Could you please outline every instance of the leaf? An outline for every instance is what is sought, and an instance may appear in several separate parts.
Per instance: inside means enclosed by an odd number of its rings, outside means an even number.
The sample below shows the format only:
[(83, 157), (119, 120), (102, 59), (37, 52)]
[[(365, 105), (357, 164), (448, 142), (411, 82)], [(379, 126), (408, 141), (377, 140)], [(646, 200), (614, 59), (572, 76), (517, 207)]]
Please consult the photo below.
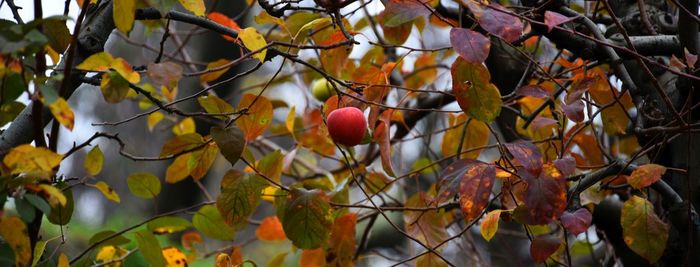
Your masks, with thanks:
[(391, 159), (391, 150), (390, 125), (389, 116), (391, 112), (389, 109), (380, 115), (380, 122), (373, 133), (374, 141), (378, 143), (380, 148), (380, 156), (383, 169), (387, 175), (394, 177), (396, 176), (393, 170)]
[(537, 176), (542, 169), (543, 163), (543, 159), (541, 154), (538, 149), (535, 145), (528, 141), (523, 140), (519, 140), (514, 142), (505, 144), (505, 146), (516, 161), (523, 166), (524, 169), (528, 171), (532, 175)]
[(246, 114), (241, 116), (236, 122), (237, 126), (245, 132), (245, 141), (251, 141), (262, 134), (272, 122), (273, 108), (271, 102), (266, 98), (262, 96), (257, 96), (253, 94), (245, 94), (240, 101), (238, 107), (239, 111), (247, 109)]
[(115, 232), (111, 230), (105, 230), (95, 234), (89, 239), (88, 244), (92, 245), (98, 243), (96, 242), (101, 241), (100, 246), (119, 246), (127, 244), (132, 241), (121, 235), (117, 235), (109, 239), (105, 240), (104, 239), (115, 234)]
[(450, 32), (450, 42), (453, 48), (462, 58), (471, 63), (480, 64), (484, 62), (488, 56), (491, 44), (489, 39), (478, 32), (462, 28), (453, 28)]
[(187, 256), (177, 248), (175, 247), (167, 247), (162, 249), (162, 254), (165, 259), (166, 262), (168, 267), (184, 267), (188, 266)]
[(654, 208), (652, 203), (645, 199), (637, 196), (633, 196), (623, 203), (621, 214), (621, 223), (623, 231), (623, 239), (629, 248), (652, 264), (657, 262), (662, 255), (666, 247), (669, 234), (669, 226), (660, 219), (654, 212)]
[(51, 112), (54, 117), (58, 122), (72, 132), (74, 125), (75, 116), (72, 110), (69, 105), (64, 98), (58, 97), (57, 99), (48, 105)]
[(274, 241), (285, 240), (286, 238), (281, 222), (277, 216), (270, 216), (263, 219), (260, 225), (256, 230), (255, 233), (258, 239), (266, 241)]
[(651, 185), (660, 179), (664, 175), (666, 171), (666, 167), (656, 164), (646, 164), (640, 166), (635, 170), (631, 173), (627, 180), (630, 186), (636, 189), (640, 189), (645, 188)]
[(162, 253), (160, 245), (158, 241), (154, 235), (149, 231), (146, 228), (135, 233), (135, 237), (138, 245), (139, 251), (144, 257), (150, 266), (165, 266), (166, 263)]
[[(234, 31), (241, 31), (241, 29), (237, 23), (236, 22), (225, 15), (221, 13), (217, 12), (212, 12), (207, 15), (209, 19), (215, 22), (233, 30)], [(229, 41), (235, 41), (236, 39), (230, 36), (222, 34), (221, 36), (226, 40)]]
[(96, 256), (95, 257), (95, 261), (101, 263), (111, 262), (113, 261), (121, 263), (124, 260), (120, 260), (120, 256), (121, 257), (127, 253), (125, 250), (120, 247), (110, 246), (112, 245), (108, 245), (106, 246), (102, 246), (98, 251)]
[(156, 112), (149, 114), (147, 117), (147, 126), (149, 130), (149, 131), (153, 131), (154, 127), (161, 121), (165, 118), (165, 115), (161, 112)]
[(485, 122), (492, 122), (500, 113), (502, 103), (500, 93), (497, 87), (490, 83), (490, 75), (487, 69), (481, 64), (470, 63), (459, 56), (452, 65), (451, 69), (452, 79), (452, 92), (463, 111), (473, 118)]
[(482, 236), (486, 241), (490, 241), (498, 230), (499, 221), (502, 210), (494, 210), (489, 212), (485, 215), (480, 227), (480, 231)]
[(56, 225), (66, 225), (71, 220), (74, 208), (74, 204), (73, 193), (70, 188), (64, 188), (60, 190), (66, 199), (65, 205), (61, 205), (61, 203), (50, 204), (51, 206), (51, 212), (47, 216), (48, 220), (52, 223)]
[[(234, 112), (234, 108), (226, 102), (220, 98), (214, 95), (207, 96), (202, 96), (197, 99), (199, 103), (206, 112), (210, 114), (217, 114), (228, 113), (230, 114)], [(224, 120), (225, 120), (229, 117), (225, 115), (217, 116), (215, 117)]]
[(130, 89), (129, 82), (116, 72), (107, 72), (102, 75), (102, 79), (100, 85), (104, 100), (109, 103), (117, 103), (121, 101), (126, 98), (127, 94)]
[(207, 173), (213, 164), (216, 157), (219, 153), (218, 147), (215, 143), (211, 142), (204, 146), (204, 148), (193, 152), (188, 160), (188, 168), (193, 179), (198, 180), (202, 179)]
[[(43, 32), (48, 38), (49, 43), (50, 47), (55, 51), (60, 53), (66, 50), (71, 41), (71, 35), (69, 30), (67, 27), (65, 19), (47, 19), (43, 21)], [(54, 61), (55, 65), (59, 62)]]
[(86, 157), (84, 162), (84, 166), (86, 170), (89, 175), (94, 176), (100, 173), (102, 169), (104, 160), (104, 156), (98, 145), (91, 149), (88, 153)]
[(256, 29), (252, 27), (248, 27), (239, 32), (239, 37), (242, 41), (246, 48), (252, 52), (262, 49), (261, 51), (251, 56), (257, 59), (264, 63), (267, 49), (263, 49), (267, 44), (264, 38)]
[(321, 267), (326, 266), (326, 257), (325, 252), (323, 248), (318, 248), (316, 249), (307, 249), (303, 251), (300, 257), (299, 266), (312, 267)]
[(138, 72), (134, 71), (131, 65), (127, 61), (122, 58), (115, 58), (111, 63), (111, 68), (113, 69), (127, 81), (130, 83), (135, 84), (140, 81), (140, 76)]
[(576, 167), (576, 163), (575, 159), (571, 156), (565, 156), (565, 157), (558, 159), (557, 159), (552, 162), (557, 169), (566, 177), (573, 175), (575, 172)]
[(530, 248), (530, 253), (535, 263), (542, 263), (546, 261), (549, 257), (561, 247), (561, 241), (558, 237), (551, 235), (544, 235), (542, 236), (538, 236), (533, 239)]
[(224, 129), (215, 126), (211, 128), (210, 132), (212, 138), (216, 143), (219, 148), (221, 153), (232, 166), (238, 161), (245, 147), (245, 143), (243, 131), (239, 127), (234, 126)]
[(603, 127), (606, 133), (610, 135), (622, 134), (626, 133), (627, 126), (630, 122), (628, 115), (626, 111), (633, 106), (632, 99), (628, 91), (622, 96), (615, 88), (611, 87), (606, 74), (601, 68), (595, 68), (590, 71), (592, 75), (595, 75), (595, 81), (589, 90), (591, 96), (596, 103), (601, 106), (612, 105), (602, 110), (602, 115)]
[(91, 55), (81, 63), (75, 67), (78, 69), (88, 71), (107, 71), (110, 67), (114, 59), (109, 53), (105, 52), (100, 52)]
[(494, 166), (489, 164), (474, 164), (461, 175), (459, 190), (459, 199), (460, 205), (465, 221), (469, 222), (479, 217), (486, 207), (489, 201), (489, 197), (493, 186), (496, 174)]
[(69, 262), (67, 257), (64, 253), (60, 253), (59, 258), (58, 256), (58, 261), (57, 266), (60, 267), (70, 267)]
[(437, 185), (438, 192), (437, 194), (436, 201), (441, 202), (452, 200), (458, 193), (460, 188), (461, 180), (464, 174), (475, 165), (480, 164), (486, 164), (477, 160), (463, 159), (454, 162), (443, 169), (439, 176), (439, 181)]
[(40, 240), (36, 242), (33, 253), (33, 258), (31, 266), (32, 267), (36, 266), (39, 261), (41, 258), (44, 252), (46, 245), (47, 242), (42, 240)]
[(565, 212), (560, 218), (561, 222), (565, 229), (571, 233), (575, 236), (586, 231), (591, 225), (592, 219), (592, 214), (585, 208), (580, 208), (573, 213)]
[(128, 35), (129, 32), (132, 28), (134, 23), (136, 7), (136, 0), (120, 0), (113, 2), (113, 14), (112, 14), (116, 28), (123, 33)]
[(171, 216), (164, 216), (166, 217), (161, 217), (151, 221), (147, 223), (147, 229), (153, 233), (157, 235), (169, 234), (182, 231), (192, 226), (190, 222), (182, 218)]
[(100, 181), (95, 184), (95, 188), (96, 188), (109, 200), (118, 203), (120, 203), (120, 198), (116, 191), (103, 181)]
[(7, 217), (0, 220), (0, 235), (4, 240), (11, 247), (15, 254), (15, 262), (17, 266), (26, 266), (30, 261), (32, 250), (27, 232), (27, 227), (19, 217), (13, 216), (11, 217)]
[(191, 153), (187, 153), (177, 157), (166, 170), (166, 175), (165, 182), (171, 184), (176, 183), (181, 181), (189, 176), (190, 170), (188, 164), (189, 160), (191, 156)]
[(327, 263), (331, 266), (353, 266), (353, 259), (356, 248), (356, 235), (357, 213), (348, 213), (336, 219), (331, 229), (331, 233), (329, 241), (329, 245), (326, 258), (333, 259)]
[(25, 144), (12, 148), (9, 153), (5, 155), (3, 162), (10, 170), (11, 174), (19, 174), (24, 173), (37, 176), (46, 179), (53, 173), (53, 169), (59, 165), (63, 157), (63, 156), (55, 153), (44, 147), (35, 147), (28, 144)]
[(331, 18), (329, 17), (321, 17), (323, 18), (318, 18), (311, 21), (310, 21), (302, 26), (295, 34), (293, 39), (297, 39), (299, 35), (300, 34), (305, 31), (307, 31), (317, 26), (324, 24), (328, 24), (332, 22)]
[(182, 77), (182, 66), (173, 62), (165, 62), (161, 63), (149, 63), (147, 69), (147, 74), (150, 79), (158, 86), (164, 86), (168, 88), (175, 88)]
[[(226, 67), (219, 70), (213, 71), (209, 71), (205, 73), (200, 76), (200, 82), (202, 83), (206, 83), (217, 79), (222, 75), (227, 72), (230, 68), (231, 67)], [(220, 67), (230, 63), (230, 61), (225, 59), (219, 59), (219, 60), (208, 63), (206, 69), (209, 70), (217, 69)]]
[(330, 229), (332, 224), (330, 207), (325, 194), (321, 191), (316, 190), (308, 191), (304, 189), (294, 189), (290, 192), (291, 196), (287, 201), (284, 210), (284, 216), (282, 219), (282, 223), (285, 233), (295, 246), (302, 249), (312, 249), (320, 247), (328, 240)]
[(555, 27), (562, 24), (567, 22), (570, 21), (570, 18), (556, 12), (550, 11), (545, 11), (544, 18), (544, 22), (547, 27), (549, 33)]
[(478, 17), (479, 25), (491, 34), (501, 37), (507, 42), (512, 42), (520, 38), (523, 29), (523, 25), (520, 19), (513, 15), (509, 14), (510, 11), (495, 3), (491, 3), (488, 8), (485, 8), (483, 14)]
[(52, 205), (61, 205), (65, 206), (67, 203), (67, 199), (61, 190), (55, 187), (48, 184), (40, 184), (39, 187), (44, 195), (48, 197), (48, 202)]
[[(431, 210), (427, 211), (404, 211), (404, 217), (405, 227), (407, 234), (417, 239), (429, 247), (434, 247), (444, 240), (448, 238), (447, 228), (447, 222), (444, 216), (436, 210)], [(405, 204), (406, 207), (421, 208), (429, 207), (431, 206), (424, 193), (420, 192), (408, 198)]]
[(211, 238), (219, 240), (232, 240), (235, 235), (235, 229), (226, 224), (218, 209), (213, 205), (206, 205), (196, 212), (192, 219), (192, 222), (194, 226), (198, 231)]
[(267, 263), (266, 267), (279, 267), (283, 266), (284, 261), (289, 252), (282, 252), (274, 257)]
[(566, 180), (556, 168), (550, 164), (545, 164), (542, 169), (539, 176), (533, 176), (527, 172), (520, 172), (519, 174), (528, 185), (524, 193), (524, 200), (528, 214), (532, 220), (529, 224), (546, 224), (559, 217), (566, 207), (567, 203), (566, 194)]
[(163, 146), (161, 150), (160, 157), (179, 154), (185, 151), (189, 151), (193, 149), (203, 145), (205, 142), (202, 136), (197, 133), (187, 133), (189, 134), (177, 135), (166, 142)]
[(158, 177), (150, 173), (142, 172), (138, 173), (133, 173), (127, 177), (127, 184), (131, 192), (136, 196), (142, 198), (148, 199), (156, 197), (160, 193), (161, 189), (161, 183)]
[(283, 163), (284, 158), (279, 149), (272, 152), (266, 155), (260, 161), (257, 165), (257, 170), (266, 177), (272, 179), (273, 181), (280, 182), (281, 178)]
[(179, 0), (180, 3), (186, 10), (191, 11), (194, 15), (198, 16), (202, 16), (205, 14), (206, 8), (203, 0)]
[(421, 2), (406, 0), (391, 0), (387, 2), (385, 9), (385, 19), (384, 24), (389, 27), (396, 27), (408, 22), (410, 22), (419, 17), (424, 17), (430, 14), (431, 11), (420, 3)]
[(267, 186), (267, 182), (257, 175), (249, 174), (245, 174), (237, 170), (230, 170), (223, 177), (221, 183), (221, 194), (217, 197), (216, 206), (226, 222), (231, 225), (238, 225), (246, 222), (246, 220), (255, 210), (259, 204), (261, 196), (262, 189)]
[(191, 117), (187, 117), (177, 124), (173, 126), (172, 130), (173, 134), (177, 135), (181, 135), (195, 133), (196, 131), (196, 127), (194, 119)]
[(477, 159), (481, 153), (482, 149), (475, 150), (474, 148), (488, 145), (490, 130), (489, 132), (488, 125), (480, 121), (467, 118), (466, 114), (463, 113), (456, 116), (448, 113), (448, 124), (451, 128), (447, 130), (443, 136), (441, 147), (443, 155), (446, 157), (455, 155), (463, 134), (463, 126), (459, 126), (460, 124), (469, 122), (462, 142), (462, 149), (460, 158)]

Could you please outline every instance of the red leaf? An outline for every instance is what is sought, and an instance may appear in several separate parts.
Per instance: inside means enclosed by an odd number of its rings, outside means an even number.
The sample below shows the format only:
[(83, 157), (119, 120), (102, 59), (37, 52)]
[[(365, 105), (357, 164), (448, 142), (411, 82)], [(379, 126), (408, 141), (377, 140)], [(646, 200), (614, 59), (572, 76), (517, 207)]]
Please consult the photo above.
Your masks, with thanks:
[(533, 224), (546, 224), (559, 217), (561, 213), (565, 210), (567, 204), (566, 195), (566, 181), (559, 171), (551, 164), (545, 164), (538, 176), (532, 176), (527, 172), (520, 172), (520, 175), (528, 185), (524, 193), (524, 202)]
[(489, 201), (489, 197), (493, 186), (496, 174), (495, 168), (493, 165), (485, 164), (475, 164), (463, 174), (460, 180), (460, 186), (459, 190), (460, 200), (460, 205), (464, 218), (468, 222), (479, 217), (485, 208)]
[(531, 174), (537, 176), (540, 172), (542, 168), (543, 162), (542, 156), (536, 146), (530, 142), (522, 140), (511, 143), (505, 144), (506, 147), (516, 161), (520, 164)]
[(570, 176), (570, 175), (574, 174), (576, 166), (576, 162), (574, 158), (571, 156), (565, 156), (565, 157), (558, 159), (554, 160), (553, 163), (556, 168), (566, 177)]
[(541, 86), (537, 85), (526, 85), (517, 89), (515, 94), (519, 96), (529, 96), (539, 98), (546, 98), (550, 97), (549, 93), (543, 88)]
[(594, 78), (587, 77), (573, 84), (566, 97), (565, 98), (565, 102), (566, 104), (570, 104), (581, 99), (582, 94), (589, 90), (591, 86), (595, 84), (596, 79)]
[(520, 19), (513, 15), (509, 14), (507, 10), (498, 4), (492, 3), (485, 9), (483, 13), (478, 19), (480, 26), (490, 33), (498, 36), (508, 42), (512, 42), (516, 40), (522, 35), (523, 25)]
[(455, 51), (468, 62), (480, 64), (484, 62), (488, 55), (491, 43), (489, 39), (480, 33), (468, 29), (460, 28), (453, 28), (450, 32), (450, 42)]
[[(235, 31), (240, 31), (241, 29), (237, 23), (236, 22), (225, 15), (221, 13), (217, 12), (212, 12), (207, 15), (207, 17), (211, 20), (212, 20), (217, 23), (222, 25)], [(221, 34), (223, 35), (220, 35), (225, 39), (229, 41), (235, 41), (236, 39), (230, 36)]]
[(384, 24), (389, 27), (396, 27), (405, 23), (410, 22), (417, 18), (422, 16), (426, 16), (430, 14), (430, 10), (428, 9), (419, 2), (414, 0), (390, 0), (386, 5), (384, 13), (385, 13), (385, 17)]
[(535, 237), (532, 241), (530, 249), (530, 253), (532, 257), (534, 262), (538, 263), (542, 263), (546, 261), (552, 254), (558, 250), (561, 245), (561, 240), (555, 236), (549, 235)]
[(482, 162), (476, 160), (468, 159), (461, 159), (451, 164), (444, 169), (440, 174), (440, 179), (437, 189), (438, 187), (437, 202), (443, 202), (448, 201), (458, 193), (459, 189), (460, 178), (465, 172), (471, 168), (476, 164), (482, 164)]
[(552, 32), (550, 31), (555, 27), (559, 25), (567, 22), (570, 21), (570, 18), (555, 12), (550, 11), (546, 11), (545, 13), (545, 17), (544, 22), (548, 29), (548, 32)]
[(592, 214), (588, 210), (584, 208), (580, 208), (573, 213), (565, 212), (560, 218), (563, 225), (566, 229), (574, 235), (577, 235), (586, 231), (590, 227), (592, 219)]
[(565, 103), (564, 102), (561, 106), (562, 110), (566, 116), (566, 117), (575, 122), (582, 122), (584, 119), (584, 105), (583, 101), (579, 100), (569, 104)]
[(684, 48), (684, 54), (687, 65), (689, 67), (692, 69), (695, 65), (697, 61), (698, 57), (698, 56), (691, 53), (686, 49), (688, 48)]

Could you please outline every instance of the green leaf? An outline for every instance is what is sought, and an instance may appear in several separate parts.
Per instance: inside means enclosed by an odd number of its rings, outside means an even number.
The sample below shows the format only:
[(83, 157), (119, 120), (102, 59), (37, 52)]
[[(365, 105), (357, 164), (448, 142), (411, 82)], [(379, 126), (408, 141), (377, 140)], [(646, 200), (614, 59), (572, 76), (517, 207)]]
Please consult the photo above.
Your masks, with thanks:
[[(210, 95), (208, 96), (202, 96), (196, 99), (199, 103), (206, 112), (211, 114), (232, 113), (235, 111), (232, 106), (222, 99), (214, 95)], [(220, 119), (225, 120), (229, 117), (222, 115), (215, 117)]]
[(14, 120), (21, 111), (26, 107), (23, 103), (17, 102), (9, 102), (11, 103), (2, 104), (0, 107), (0, 127), (1, 127)]
[(216, 206), (226, 222), (231, 225), (238, 225), (245, 222), (248, 217), (253, 213), (259, 204), (262, 189), (267, 186), (267, 182), (257, 175), (245, 174), (236, 170), (230, 170), (224, 176), (221, 183), (221, 193), (217, 199)]
[(56, 225), (66, 225), (71, 220), (74, 208), (74, 202), (73, 193), (71, 189), (67, 189), (62, 191), (66, 198), (66, 206), (59, 205), (61, 204), (52, 205), (50, 215), (47, 216), (50, 222)]
[(147, 229), (156, 235), (169, 234), (177, 232), (182, 231), (192, 226), (190, 222), (182, 218), (178, 217), (171, 216), (161, 217), (147, 223)]
[(49, 215), (51, 212), (51, 207), (47, 201), (43, 198), (39, 196), (32, 194), (25, 194), (24, 198), (35, 207), (41, 211), (46, 215)]
[[(101, 243), (100, 244), (96, 249), (102, 246), (106, 246), (109, 245), (114, 246), (118, 246), (127, 244), (131, 241), (130, 240), (121, 235), (117, 235)], [(92, 245), (116, 233), (114, 232), (116, 231), (108, 230), (104, 230), (106, 231), (102, 231), (95, 234), (89, 239), (88, 244)]]
[(36, 211), (34, 207), (25, 199), (27, 198), (17, 198), (19, 199), (15, 199), (15, 208), (21, 219), (25, 222), (32, 222), (34, 219), (36, 215)]
[(282, 172), (283, 162), (284, 157), (278, 149), (273, 152), (268, 154), (260, 160), (257, 167), (258, 171), (259, 171), (267, 177), (277, 182), (280, 182)]
[(48, 37), (49, 44), (56, 52), (61, 53), (66, 50), (71, 40), (71, 35), (69, 30), (66, 25), (66, 19), (45, 19), (43, 23), (43, 30), (44, 34)]
[(192, 222), (195, 228), (200, 232), (211, 238), (221, 240), (232, 240), (235, 235), (235, 229), (225, 223), (223, 218), (216, 207), (213, 205), (205, 205), (192, 217)]
[(129, 90), (129, 82), (126, 80), (119, 74), (113, 71), (103, 74), (100, 86), (104, 98), (106, 102), (111, 103), (117, 103), (121, 101), (126, 97)]
[(218, 127), (212, 127), (210, 131), (212, 139), (215, 141), (219, 148), (222, 155), (233, 165), (238, 161), (245, 147), (244, 133), (241, 129), (235, 126), (230, 127), (225, 129)]
[(484, 65), (468, 62), (459, 56), (452, 65), (451, 69), (452, 79), (452, 92), (462, 110), (470, 117), (485, 122), (491, 122), (500, 114), (502, 102), (500, 93), (498, 89), (494, 84), (490, 83), (490, 74)]
[(139, 251), (144, 257), (150, 266), (160, 267), (165, 266), (166, 262), (164, 258), (158, 241), (154, 235), (148, 230), (144, 229), (135, 233), (135, 237), (138, 244)]
[(625, 242), (631, 250), (647, 260), (652, 264), (658, 261), (665, 249), (669, 235), (669, 226), (660, 219), (654, 212), (654, 205), (645, 199), (637, 196), (633, 196), (624, 202), (621, 213), (621, 223), (623, 231), (623, 237)]
[(294, 189), (291, 193), (291, 198), (287, 201), (282, 222), (285, 233), (295, 246), (302, 249), (313, 249), (322, 246), (328, 239), (332, 222), (330, 206), (323, 191), (315, 190), (310, 191), (303, 189)]
[(160, 193), (161, 189), (161, 183), (158, 177), (150, 173), (135, 173), (127, 176), (127, 184), (130, 190), (135, 196), (147, 199), (154, 198)]

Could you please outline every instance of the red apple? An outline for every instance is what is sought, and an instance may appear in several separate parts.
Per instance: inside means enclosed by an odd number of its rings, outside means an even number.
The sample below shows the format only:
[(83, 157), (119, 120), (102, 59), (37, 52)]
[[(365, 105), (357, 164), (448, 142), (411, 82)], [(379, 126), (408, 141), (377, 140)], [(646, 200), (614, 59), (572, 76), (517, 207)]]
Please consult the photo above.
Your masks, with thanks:
[(347, 146), (354, 146), (361, 143), (366, 131), (367, 126), (367, 122), (362, 111), (360, 109), (353, 107), (347, 107), (334, 110), (327, 116), (327, 124), (330, 136), (337, 143)]

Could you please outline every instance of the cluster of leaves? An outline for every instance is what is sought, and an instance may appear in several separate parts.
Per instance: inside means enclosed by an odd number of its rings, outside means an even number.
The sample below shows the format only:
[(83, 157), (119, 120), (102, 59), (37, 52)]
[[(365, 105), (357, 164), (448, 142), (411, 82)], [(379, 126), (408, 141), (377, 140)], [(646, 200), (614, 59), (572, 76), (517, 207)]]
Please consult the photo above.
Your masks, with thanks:
[[(181, 64), (168, 60), (137, 67), (107, 52), (94, 53), (75, 66), (77, 72), (95, 74), (90, 77), (108, 103), (137, 102), (149, 131), (166, 124), (174, 135), (165, 141), (158, 157), (137, 159), (158, 161), (171, 159), (163, 178), (147, 172), (134, 172), (125, 179), (131, 194), (142, 199), (155, 199), (170, 185), (190, 178), (200, 184), (221, 154), (232, 166), (220, 179), (220, 193), (207, 202), (158, 215), (120, 231), (106, 230), (93, 235), (84, 251), (71, 260), (71, 265), (118, 264), (137, 252), (152, 266), (180, 266), (212, 254), (217, 266), (238, 266), (250, 260), (242, 252), (243, 242), (234, 242), (237, 233), (254, 224), (256, 238), (263, 242), (289, 241), (300, 251), (300, 266), (346, 266), (354, 264), (366, 240), (356, 240), (356, 228), (359, 221), (381, 216), (423, 252), (406, 257), (421, 266), (453, 264), (440, 252), (476, 224), (487, 242), (497, 235), (500, 220), (524, 225), (531, 242), (530, 252), (534, 263), (570, 261), (569, 241), (590, 230), (593, 210), (606, 195), (619, 194), (625, 197), (620, 219), (624, 240), (630, 249), (653, 264), (664, 254), (670, 227), (658, 216), (644, 190), (660, 180), (667, 168), (654, 164), (641, 165), (628, 175), (613, 172), (585, 189), (575, 185), (596, 170), (608, 167), (614, 157), (632, 157), (639, 148), (635, 138), (627, 133), (633, 96), (611, 84), (608, 65), (596, 65), (575, 56), (555, 58), (548, 67), (533, 60), (545, 78), (528, 79), (511, 94), (503, 96), (485, 63), (494, 41), (511, 46), (521, 53), (539, 56), (540, 37), (522, 38), (531, 24), (545, 25), (551, 31), (574, 19), (547, 10), (540, 22), (494, 3), (460, 1), (475, 23), (471, 29), (459, 27), (458, 22), (434, 12), (440, 1), (386, 1), (385, 10), (376, 15), (367, 14), (355, 23), (340, 15), (338, 6), (323, 6), (325, 13), (302, 9), (278, 15), (266, 6), (254, 18), (257, 25), (244, 28), (222, 13), (208, 12), (202, 0), (179, 0), (198, 26), (216, 25), (221, 37), (242, 51), (240, 58), (211, 61), (204, 69), (186, 73)], [(121, 146), (120, 155), (133, 159), (117, 135), (97, 133), (90, 140), (62, 154), (42, 145), (18, 144), (3, 153), (0, 181), (0, 208), (9, 196), (15, 201), (15, 212), (0, 213), (0, 235), (15, 257), (2, 261), (31, 266), (42, 260), (47, 243), (58, 239), (36, 240), (28, 230), (45, 215), (51, 223), (62, 226), (70, 223), (74, 207), (72, 187), (85, 186), (99, 190), (107, 200), (119, 203), (125, 192), (118, 192), (100, 177), (105, 157), (98, 145), (90, 149), (83, 164), (88, 177), (75, 181), (55, 173), (62, 162), (97, 138), (116, 140)], [(72, 131), (75, 115), (61, 93), (50, 85), (68, 82), (60, 74), (47, 78), (25, 66), (41, 50), (58, 66), (60, 53), (74, 40), (65, 25), (66, 17), (51, 17), (22, 24), (0, 21), (2, 91), (0, 125), (9, 124), (25, 106), (18, 99), (25, 93), (37, 104), (46, 104), (57, 123)], [(461, 110), (453, 111), (430, 107), (447, 127), (424, 134), (438, 140), (441, 151), (417, 160), (409, 171), (393, 165), (395, 144), (403, 141), (398, 128), (412, 133), (413, 117), (427, 110), (410, 106), (426, 97), (453, 96)], [(241, 94), (236, 104), (211, 92), (218, 84), (237, 78), (225, 75), (242, 62), (253, 62), (258, 67), (277, 55), (310, 69), (276, 76), (250, 93)], [(352, 105), (368, 112), (369, 132), (361, 148), (340, 147), (329, 136), (324, 117), (335, 109)], [(337, 93), (322, 103), (309, 99), (312, 104), (298, 107), (265, 94), (269, 86), (291, 82), (294, 75), (306, 86), (320, 78), (328, 79)], [(111, 2), (115, 27), (126, 36), (134, 27), (137, 10), (156, 8), (165, 19), (178, 1), (115, 1)], [(403, 46), (411, 36), (420, 36), (430, 28), (449, 31), (450, 48), (418, 49)], [(492, 125), (506, 107), (519, 114), (512, 128), (524, 139), (502, 142)], [(350, 58), (355, 40), (366, 28), (381, 28), (380, 40), (358, 59)], [(177, 87), (184, 76), (198, 76), (203, 90), (182, 96)], [(437, 173), (431, 186), (406, 195), (409, 179)], [(214, 253), (206, 251), (204, 237), (228, 242), (229, 246)], [(181, 245), (163, 247), (155, 235), (181, 235)], [(289, 151), (270, 141), (270, 135), (285, 136), (295, 144)], [(174, 104), (196, 100), (199, 111), (190, 113), (177, 109)], [(260, 206), (273, 206), (275, 211), (258, 223), (250, 218), (263, 212)], [(292, 249), (271, 259), (267, 266), (281, 266), (288, 254), (298, 253)], [(341, 162), (331, 170), (321, 169), (317, 163), (327, 157)], [(389, 211), (402, 211), (404, 224), (400, 226), (385, 214)], [(142, 21), (147, 28), (166, 27), (166, 19)], [(617, 140), (610, 146), (598, 140), (600, 130)], [(301, 50), (316, 50), (317, 58), (298, 58)], [(273, 111), (288, 109), (286, 120), (275, 120)], [(68, 257), (60, 252), (56, 258), (59, 266), (68, 266)], [(198, 132), (196, 125), (214, 124), (206, 135)], [(440, 90), (434, 83), (451, 80), (450, 90)], [(362, 193), (362, 198), (351, 202), (350, 189)], [(458, 227), (459, 235), (449, 236), (449, 227)], [(381, 169), (370, 166), (378, 156)], [(549, 74), (555, 66), (561, 73)], [(397, 55), (396, 48), (408, 51)], [(414, 58), (412, 65), (403, 59)]]

